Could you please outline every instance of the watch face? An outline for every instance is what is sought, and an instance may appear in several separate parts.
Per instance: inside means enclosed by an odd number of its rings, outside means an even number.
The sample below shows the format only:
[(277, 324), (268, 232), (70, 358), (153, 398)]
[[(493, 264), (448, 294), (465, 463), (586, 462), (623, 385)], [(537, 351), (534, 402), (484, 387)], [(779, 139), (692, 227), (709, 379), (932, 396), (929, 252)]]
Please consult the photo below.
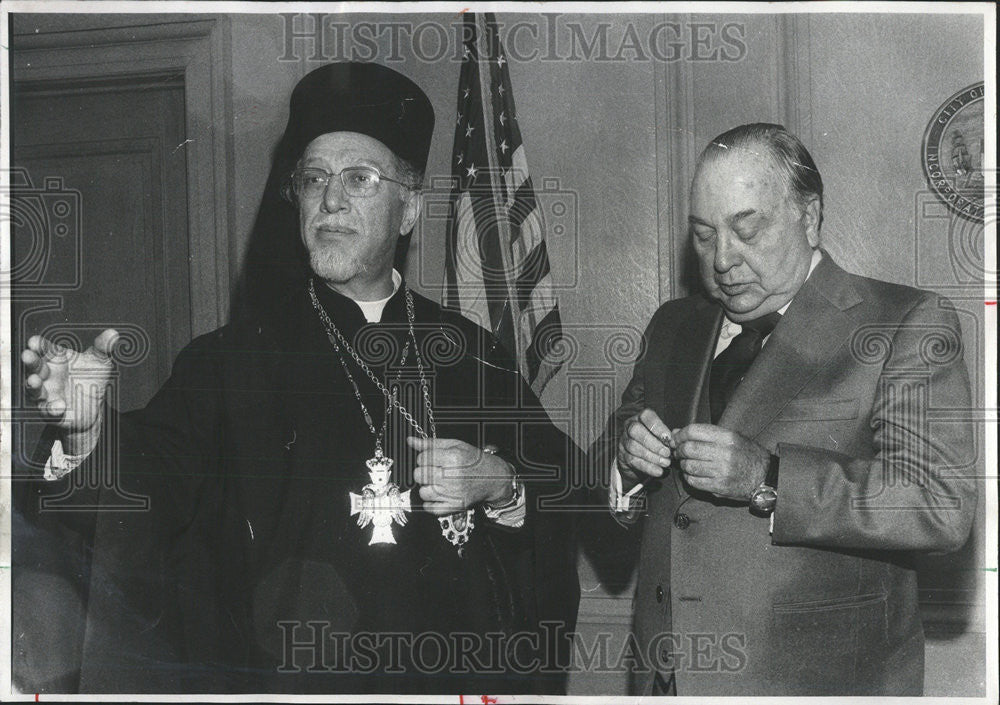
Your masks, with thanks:
[(765, 485), (760, 485), (754, 492), (751, 498), (751, 503), (755, 509), (761, 512), (769, 512), (773, 511), (777, 498), (776, 489)]

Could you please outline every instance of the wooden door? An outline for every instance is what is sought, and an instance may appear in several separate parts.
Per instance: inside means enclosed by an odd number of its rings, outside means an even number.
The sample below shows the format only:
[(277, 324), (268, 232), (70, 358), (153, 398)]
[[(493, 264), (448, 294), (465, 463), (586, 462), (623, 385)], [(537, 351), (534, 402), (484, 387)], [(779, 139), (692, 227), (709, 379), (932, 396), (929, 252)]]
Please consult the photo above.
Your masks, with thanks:
[(127, 410), (144, 404), (169, 375), (171, 360), (192, 335), (189, 279), (185, 144), (185, 113), (183, 75), (127, 77), (112, 80), (15, 82), (12, 94), (12, 164), (22, 186), (14, 189), (14, 211), (35, 216), (14, 219), (12, 233), (15, 303), (14, 307), (15, 345), (34, 333), (79, 340), (86, 346), (103, 327), (118, 327), (125, 341), (119, 383), (120, 407)]

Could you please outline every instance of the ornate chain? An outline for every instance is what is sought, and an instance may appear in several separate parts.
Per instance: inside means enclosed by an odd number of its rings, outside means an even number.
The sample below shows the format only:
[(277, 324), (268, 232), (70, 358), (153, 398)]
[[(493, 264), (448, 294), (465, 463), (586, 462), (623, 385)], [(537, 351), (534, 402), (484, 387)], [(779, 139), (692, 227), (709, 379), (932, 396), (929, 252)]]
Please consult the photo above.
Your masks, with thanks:
[[(422, 393), (423, 395), (432, 437), (436, 437), (436, 427), (428, 391), (429, 386), (425, 378), (424, 367), (418, 344), (416, 340), (413, 323), (415, 319), (414, 306), (412, 296), (408, 288), (404, 290), (406, 302), (409, 334), (414, 346), (415, 358), (417, 362), (418, 372)], [(401, 414), (403, 412), (402, 407), (400, 407)]]
[(338, 359), (352, 387), (357, 400), (361, 408), (365, 420), (375, 440), (375, 457), (379, 458), (383, 457), (382, 438), (384, 437), (387, 426), (389, 413), (391, 406), (387, 406), (384, 417), (381, 431), (377, 432), (372, 418), (362, 399), (359, 389), (345, 361), (335, 339), (330, 338), (331, 343), (338, 354)]
[[(376, 455), (381, 456), (381, 440), (375, 431), (373, 422), (363, 402), (358, 388), (341, 353), (342, 346), (386, 398), (388, 402), (382, 433), (384, 434), (390, 407), (395, 407), (421, 437), (427, 439), (428, 435), (410, 413), (386, 387), (377, 378), (374, 373), (348, 342), (337, 328), (317, 298), (312, 277), (309, 283), (309, 292), (312, 303), (326, 330), (327, 336), (338, 355), (339, 360), (352, 386), (372, 433), (376, 436)], [(421, 390), (427, 414), (431, 437), (436, 437), (436, 427), (423, 362), (415, 335), (414, 324), (415, 316), (413, 299), (410, 291), (404, 284), (404, 291), (410, 340), (406, 342), (400, 365), (404, 363), (408, 355), (409, 346), (412, 341), (417, 364)], [(475, 524), (473, 510), (469, 509), (438, 519), (443, 536), (457, 548), (460, 557), (464, 556), (464, 547)]]
[[(326, 329), (327, 335), (335, 349), (360, 402), (361, 398), (356, 385), (340, 353), (341, 346), (348, 352), (356, 363), (386, 398), (391, 406), (397, 409), (422, 438), (427, 439), (428, 435), (412, 415), (385, 386), (347, 341), (333, 322), (316, 296), (313, 279), (310, 279), (309, 292), (312, 303)], [(415, 336), (414, 325), (415, 316), (412, 295), (406, 285), (404, 291), (406, 301), (409, 335), (413, 344), (417, 363), (422, 395), (427, 413), (431, 437), (436, 437), (436, 428), (422, 359)], [(410, 341), (407, 341), (401, 362), (407, 358)], [(368, 421), (370, 416), (362, 403), (362, 408)], [(369, 423), (374, 431), (373, 424)]]

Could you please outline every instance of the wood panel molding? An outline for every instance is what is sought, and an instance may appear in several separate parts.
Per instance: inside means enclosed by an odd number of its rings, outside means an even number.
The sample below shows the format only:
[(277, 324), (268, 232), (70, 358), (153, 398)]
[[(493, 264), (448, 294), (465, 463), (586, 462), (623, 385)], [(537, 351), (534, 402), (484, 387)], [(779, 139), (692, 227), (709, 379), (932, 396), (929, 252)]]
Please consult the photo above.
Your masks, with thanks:
[[(687, 204), (689, 187), (697, 154), (693, 126), (695, 122), (695, 107), (692, 64), (687, 61), (658, 62), (656, 68), (657, 84), (656, 105), (659, 247), (659, 297), (662, 302), (690, 294), (688, 283), (683, 280), (685, 272), (684, 262), (687, 249)], [(683, 23), (690, 21), (690, 15), (671, 16), (672, 21)]]
[(228, 321), (231, 291), (231, 241), (232, 206), (229, 195), (232, 180), (231, 105), (228, 80), (231, 62), (229, 19), (224, 16), (203, 16), (193, 20), (179, 21), (154, 14), (135, 18), (136, 24), (116, 27), (60, 28), (54, 21), (37, 33), (12, 33), (11, 72), (14, 81), (65, 83), (145, 76), (183, 75), (185, 91), (189, 247), (190, 251), (190, 293), (193, 336), (210, 331)]
[(781, 91), (780, 100), (786, 128), (801, 138), (807, 145), (813, 143), (812, 126), (811, 84), (810, 19), (809, 15), (793, 14), (778, 15), (780, 41), (781, 41), (779, 86)]

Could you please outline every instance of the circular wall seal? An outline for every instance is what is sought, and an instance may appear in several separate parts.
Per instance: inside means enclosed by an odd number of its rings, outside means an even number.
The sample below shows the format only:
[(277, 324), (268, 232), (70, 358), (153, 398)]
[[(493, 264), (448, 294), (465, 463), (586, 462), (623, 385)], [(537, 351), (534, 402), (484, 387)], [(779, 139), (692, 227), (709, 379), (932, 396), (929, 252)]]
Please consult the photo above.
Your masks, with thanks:
[(923, 169), (931, 188), (953, 213), (972, 222), (984, 223), (984, 178), (983, 173), (984, 135), (984, 82), (978, 82), (955, 94), (940, 107), (928, 125), (923, 139), (922, 154)]

